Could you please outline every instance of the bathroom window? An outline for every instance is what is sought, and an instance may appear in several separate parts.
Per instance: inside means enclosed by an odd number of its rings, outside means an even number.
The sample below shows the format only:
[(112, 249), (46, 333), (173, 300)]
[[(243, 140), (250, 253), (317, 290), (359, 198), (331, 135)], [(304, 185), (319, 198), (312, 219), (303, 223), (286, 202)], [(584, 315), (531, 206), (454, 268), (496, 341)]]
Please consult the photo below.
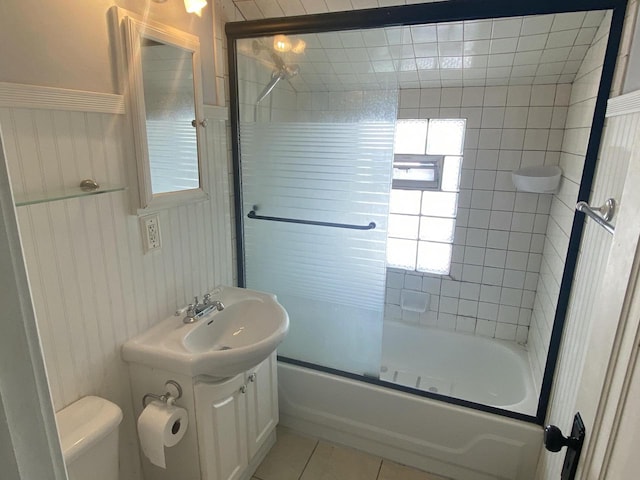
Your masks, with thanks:
[(459, 185), (466, 121), (462, 119), (414, 119), (397, 121), (394, 149), (393, 179), (391, 192), (387, 250), (387, 266), (395, 268), (444, 275), (448, 274), (450, 269), (456, 217)]

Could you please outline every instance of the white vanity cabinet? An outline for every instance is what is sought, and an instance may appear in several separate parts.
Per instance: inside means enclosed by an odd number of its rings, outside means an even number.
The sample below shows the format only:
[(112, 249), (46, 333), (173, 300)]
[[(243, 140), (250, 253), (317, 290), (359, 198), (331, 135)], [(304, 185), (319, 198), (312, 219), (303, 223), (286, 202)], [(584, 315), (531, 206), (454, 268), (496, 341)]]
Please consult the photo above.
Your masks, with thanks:
[(244, 373), (223, 382), (213, 383), (199, 381), (194, 384), (195, 407), (201, 472), (203, 480), (244, 480), (251, 476), (275, 440), (275, 427), (278, 423), (276, 358), (274, 353), (259, 365)]

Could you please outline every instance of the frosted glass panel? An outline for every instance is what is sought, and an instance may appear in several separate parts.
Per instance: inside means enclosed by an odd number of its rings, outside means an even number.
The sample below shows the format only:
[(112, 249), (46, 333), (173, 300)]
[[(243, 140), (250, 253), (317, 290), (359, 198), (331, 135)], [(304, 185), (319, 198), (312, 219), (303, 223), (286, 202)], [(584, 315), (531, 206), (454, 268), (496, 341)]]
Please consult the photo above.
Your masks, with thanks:
[(453, 238), (455, 223), (455, 219), (431, 217), (422, 217), (420, 224), (420, 233), (419, 235), (421, 240), (429, 240), (441, 242), (453, 242)]
[[(355, 123), (322, 122), (314, 123), (290, 122), (242, 122), (240, 130), (242, 162), (243, 208), (246, 287), (275, 293), (288, 312), (291, 320), (289, 334), (278, 350), (280, 355), (359, 374), (379, 375), (385, 288), (385, 255), (393, 152), (394, 122), (380, 121)], [(281, 222), (247, 218), (250, 211), (263, 216), (363, 226), (375, 222), (375, 229), (366, 230)], [(388, 108), (395, 109), (396, 94), (388, 94)]]
[(389, 238), (388, 241), (388, 263), (390, 267), (400, 268), (407, 270), (414, 270), (416, 263), (416, 251), (417, 243), (414, 241), (401, 239)]
[(422, 198), (422, 206), (421, 211), (422, 215), (445, 217), (455, 217), (457, 212), (457, 193), (441, 192), (434, 192), (424, 191)]

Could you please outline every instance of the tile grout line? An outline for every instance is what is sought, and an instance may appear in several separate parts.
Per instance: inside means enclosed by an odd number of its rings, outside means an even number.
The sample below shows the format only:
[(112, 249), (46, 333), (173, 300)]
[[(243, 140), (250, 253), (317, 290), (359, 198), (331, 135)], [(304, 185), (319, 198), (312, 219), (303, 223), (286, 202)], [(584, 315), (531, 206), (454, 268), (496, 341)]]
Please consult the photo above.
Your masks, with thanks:
[(310, 461), (314, 454), (319, 444), (319, 441), (321, 440), (316, 440), (316, 443), (313, 449), (306, 462), (304, 467), (301, 472), (298, 478), (298, 480), (302, 480), (301, 479), (305, 471), (308, 466)]

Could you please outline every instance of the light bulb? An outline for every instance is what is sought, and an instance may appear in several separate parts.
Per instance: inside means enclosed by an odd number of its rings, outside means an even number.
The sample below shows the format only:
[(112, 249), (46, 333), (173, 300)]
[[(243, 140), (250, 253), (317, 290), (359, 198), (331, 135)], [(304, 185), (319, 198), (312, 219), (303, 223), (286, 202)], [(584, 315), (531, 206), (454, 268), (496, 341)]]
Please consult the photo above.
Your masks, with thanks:
[(288, 52), (292, 47), (291, 42), (286, 35), (275, 35), (273, 43), (273, 47), (276, 51), (283, 52)]
[(203, 8), (207, 6), (207, 0), (184, 0), (185, 9), (187, 13), (194, 13), (199, 16), (203, 13), (201, 12)]
[(306, 42), (300, 39), (299, 39), (293, 47), (292, 46), (292, 51), (297, 54), (301, 54), (304, 53), (306, 46)]

